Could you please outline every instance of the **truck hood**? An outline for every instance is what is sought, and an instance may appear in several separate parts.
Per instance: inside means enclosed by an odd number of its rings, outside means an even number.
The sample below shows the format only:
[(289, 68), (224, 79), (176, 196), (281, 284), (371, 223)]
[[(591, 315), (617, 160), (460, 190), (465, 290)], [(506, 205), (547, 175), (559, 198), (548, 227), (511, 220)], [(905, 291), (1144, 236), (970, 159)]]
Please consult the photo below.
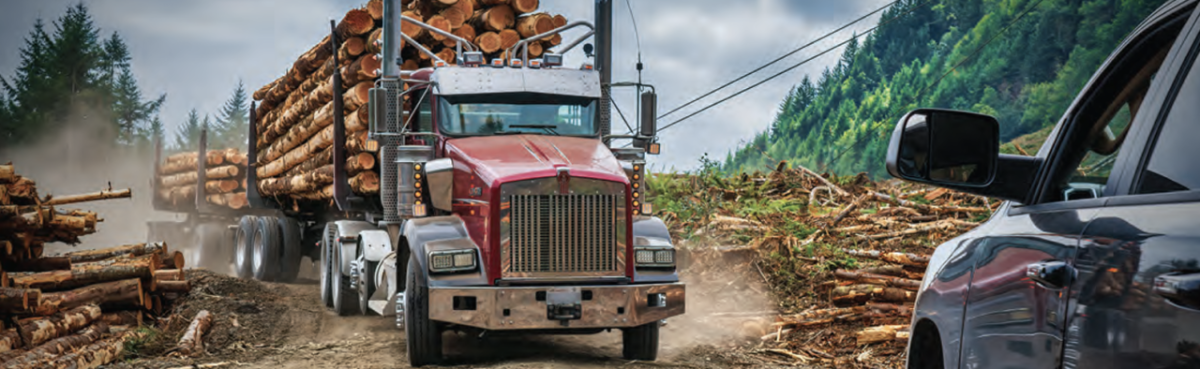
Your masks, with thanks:
[(456, 172), (464, 165), (488, 185), (521, 180), (556, 176), (560, 168), (566, 168), (571, 176), (584, 177), (614, 181), (628, 181), (620, 163), (603, 143), (595, 139), (572, 137), (536, 135), (506, 135), (461, 138), (449, 140), (446, 144), (446, 156), (456, 161)]

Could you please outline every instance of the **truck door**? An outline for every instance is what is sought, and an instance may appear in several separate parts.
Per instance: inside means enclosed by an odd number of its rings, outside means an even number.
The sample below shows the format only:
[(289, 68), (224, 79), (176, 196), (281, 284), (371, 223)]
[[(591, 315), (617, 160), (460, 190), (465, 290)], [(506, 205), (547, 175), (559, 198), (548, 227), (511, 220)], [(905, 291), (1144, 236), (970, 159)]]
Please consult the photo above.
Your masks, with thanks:
[(1136, 130), (1127, 142), (1129, 153), (1120, 163), (1128, 169), (1114, 196), (1087, 229), (1081, 247), (1079, 288), (1072, 292), (1078, 297), (1073, 306), (1064, 366), (1079, 368), (1200, 368), (1200, 161), (1200, 72), (1197, 15), (1192, 15), (1191, 23), (1155, 80), (1161, 82), (1157, 93), (1149, 96), (1146, 103), (1161, 109)]

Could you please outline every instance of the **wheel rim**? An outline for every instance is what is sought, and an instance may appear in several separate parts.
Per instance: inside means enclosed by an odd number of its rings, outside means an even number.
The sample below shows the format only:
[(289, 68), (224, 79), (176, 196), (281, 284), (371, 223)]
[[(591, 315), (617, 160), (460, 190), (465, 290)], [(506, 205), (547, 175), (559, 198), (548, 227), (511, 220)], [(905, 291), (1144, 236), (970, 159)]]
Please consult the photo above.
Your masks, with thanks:
[(255, 232), (252, 254), (253, 271), (257, 274), (263, 267), (264, 257), (263, 253), (264, 247), (263, 243), (264, 239), (263, 232), (260, 230)]

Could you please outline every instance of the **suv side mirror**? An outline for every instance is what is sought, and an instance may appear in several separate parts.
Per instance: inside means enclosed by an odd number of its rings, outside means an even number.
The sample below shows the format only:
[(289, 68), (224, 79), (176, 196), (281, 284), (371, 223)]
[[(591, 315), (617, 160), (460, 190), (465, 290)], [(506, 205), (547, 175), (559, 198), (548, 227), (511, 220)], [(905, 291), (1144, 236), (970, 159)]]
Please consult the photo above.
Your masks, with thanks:
[(895, 177), (916, 182), (955, 187), (986, 187), (991, 184), (996, 175), (999, 152), (998, 122), (994, 117), (969, 112), (935, 109), (919, 109), (906, 114), (897, 124), (890, 141), (886, 164), (889, 174)]

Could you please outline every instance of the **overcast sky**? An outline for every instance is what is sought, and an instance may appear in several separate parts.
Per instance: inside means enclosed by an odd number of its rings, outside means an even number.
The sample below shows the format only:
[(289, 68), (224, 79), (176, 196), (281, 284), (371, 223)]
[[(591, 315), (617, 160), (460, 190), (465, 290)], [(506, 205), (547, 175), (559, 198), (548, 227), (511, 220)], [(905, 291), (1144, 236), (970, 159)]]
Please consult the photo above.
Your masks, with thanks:
[[(146, 97), (168, 94), (161, 116), (171, 133), (194, 107), (203, 113), (215, 113), (240, 79), (250, 92), (282, 75), (297, 57), (328, 33), (328, 19), (340, 18), (350, 7), (361, 5), (366, 0), (209, 0), (192, 2), (152, 0), (84, 0), (104, 37), (118, 31), (130, 46), (134, 72)], [(667, 111), (889, 2), (885, 0), (630, 0), (641, 36), (644, 82), (655, 85), (659, 94), (659, 112)], [(718, 160), (766, 128), (775, 114), (779, 101), (806, 73), (814, 77), (838, 59), (839, 49), (660, 134), (664, 154), (650, 159), (656, 169), (695, 169), (703, 152)], [(49, 24), (79, 0), (9, 0), (0, 6), (0, 75), (11, 76), (19, 62), (18, 48), (39, 16)], [(614, 81), (636, 80), (637, 43), (626, 1), (615, 0)], [(878, 18), (871, 18), (845, 31), (681, 112), (659, 121), (661, 126), (789, 66), (874, 25)], [(592, 19), (594, 4), (591, 0), (542, 0), (542, 10), (566, 15), (570, 19)], [(631, 124), (636, 125), (632, 91), (617, 91), (618, 102)], [(625, 129), (619, 118), (614, 123), (614, 134)], [(582, 57), (568, 55), (568, 62), (579, 62)]]

